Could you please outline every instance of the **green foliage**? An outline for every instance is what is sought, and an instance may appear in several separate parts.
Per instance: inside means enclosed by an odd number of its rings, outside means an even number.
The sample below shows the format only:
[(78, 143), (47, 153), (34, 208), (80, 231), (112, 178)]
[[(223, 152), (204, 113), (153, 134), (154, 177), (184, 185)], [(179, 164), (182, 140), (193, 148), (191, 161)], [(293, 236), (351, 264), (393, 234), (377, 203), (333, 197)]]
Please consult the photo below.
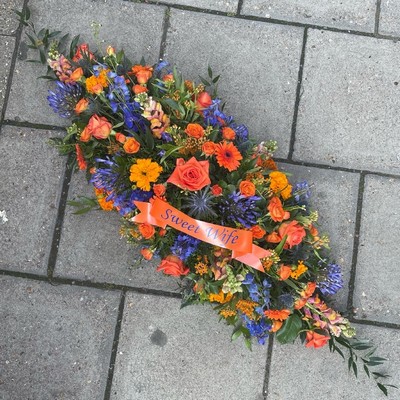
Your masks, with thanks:
[(69, 205), (76, 208), (78, 210), (73, 213), (73, 214), (78, 215), (84, 214), (94, 209), (100, 209), (98, 204), (97, 199), (84, 196), (78, 196), (79, 200), (69, 201), (66, 203)]
[(281, 328), (276, 334), (276, 337), (279, 342), (283, 344), (294, 342), (297, 337), (302, 329), (302, 319), (296, 314), (294, 313), (288, 317), (285, 321)]

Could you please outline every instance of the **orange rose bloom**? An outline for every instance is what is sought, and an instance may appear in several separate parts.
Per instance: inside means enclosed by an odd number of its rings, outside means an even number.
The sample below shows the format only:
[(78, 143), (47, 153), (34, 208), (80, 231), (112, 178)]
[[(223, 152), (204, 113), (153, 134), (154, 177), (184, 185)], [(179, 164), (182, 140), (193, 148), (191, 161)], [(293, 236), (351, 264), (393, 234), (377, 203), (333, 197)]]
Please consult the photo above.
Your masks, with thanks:
[(281, 200), (277, 197), (273, 197), (270, 201), (268, 206), (267, 208), (270, 214), (271, 219), (275, 222), (280, 222), (289, 218), (290, 218), (290, 213), (286, 211), (284, 211)]
[(327, 343), (330, 339), (330, 336), (328, 336), (322, 335), (314, 331), (307, 331), (306, 336), (306, 347), (311, 347), (318, 348), (322, 347), (327, 344)]
[(149, 239), (154, 235), (155, 231), (155, 229), (153, 225), (146, 223), (140, 223), (142, 224), (138, 224), (139, 231), (141, 235), (142, 235), (144, 239)]
[(250, 229), (253, 235), (253, 238), (258, 239), (262, 239), (265, 235), (266, 233), (267, 232), (258, 225), (254, 225), (256, 226), (251, 227), (251, 229)]
[(211, 191), (214, 196), (218, 196), (222, 195), (223, 190), (221, 186), (217, 184), (216, 184), (211, 187)]
[(163, 76), (163, 81), (173, 81), (174, 79), (173, 74), (167, 74)]
[(149, 260), (151, 260), (153, 256), (153, 252), (148, 248), (142, 248), (141, 251), (141, 255), (142, 255), (144, 259)]
[(152, 76), (153, 71), (153, 67), (149, 66), (136, 65), (132, 67), (132, 74), (135, 75), (137, 80), (139, 84), (145, 84)]
[(78, 67), (78, 68), (74, 70), (70, 76), (70, 78), (71, 80), (76, 82), (80, 80), (82, 78), (83, 74), (83, 69), (80, 67)]
[(202, 152), (207, 156), (212, 156), (215, 152), (215, 146), (216, 146), (214, 142), (208, 141), (202, 145)]
[(166, 191), (166, 187), (162, 184), (155, 184), (154, 186), (153, 184), (153, 188), (154, 194), (158, 197), (163, 197)]
[(159, 233), (158, 231), (160, 237), (164, 237), (166, 235), (167, 231), (165, 228), (160, 228), (159, 231)]
[(74, 111), (78, 114), (79, 114), (87, 110), (89, 104), (89, 100), (84, 98), (83, 98), (79, 100), (75, 106)]
[(278, 270), (277, 271), (278, 276), (279, 274), (280, 280), (285, 280), (289, 278), (291, 274), (292, 270), (290, 266), (283, 265), (282, 264)]
[(185, 131), (187, 135), (195, 138), (198, 139), (202, 138), (204, 135), (204, 131), (203, 127), (199, 124), (195, 123), (191, 123), (189, 124), (188, 124), (185, 130)]
[(228, 127), (223, 127), (222, 130), (222, 135), (223, 139), (230, 140), (234, 140), (236, 136), (236, 134), (234, 130), (232, 128)]
[(203, 92), (199, 94), (197, 98), (196, 107), (197, 110), (201, 110), (204, 109), (208, 107), (212, 104), (212, 99), (210, 95), (206, 92)]
[(127, 139), (125, 135), (121, 133), (117, 132), (115, 135), (115, 137), (116, 141), (122, 144), (125, 143), (126, 139)]
[(136, 84), (138, 85), (134, 85), (132, 89), (135, 94), (138, 94), (148, 92), (148, 89), (144, 86), (140, 85)]
[(189, 269), (186, 267), (181, 259), (173, 255), (169, 255), (161, 261), (161, 262), (157, 268), (157, 271), (163, 271), (164, 273), (165, 274), (174, 276), (178, 277), (182, 275), (186, 275), (189, 273)]
[(239, 187), (240, 193), (245, 196), (248, 197), (254, 196), (256, 193), (256, 188), (254, 184), (250, 181), (244, 180), (240, 183)]
[(211, 183), (209, 176), (209, 161), (199, 161), (193, 156), (189, 161), (185, 162), (182, 158), (177, 159), (175, 169), (167, 181), (169, 183), (171, 183), (183, 189), (194, 191), (199, 190)]
[(287, 234), (287, 239), (284, 245), (290, 248), (301, 243), (303, 239), (306, 235), (305, 229), (296, 221), (292, 221), (290, 222), (286, 222), (281, 225), (278, 230), (279, 234), (282, 238)]
[(112, 127), (111, 123), (104, 117), (101, 117), (96, 114), (94, 114), (90, 119), (88, 124), (87, 127), (92, 135), (97, 139), (106, 139), (110, 135)]
[(80, 135), (79, 140), (83, 142), (88, 142), (91, 138), (91, 134), (87, 126), (83, 129), (83, 130)]
[(272, 234), (267, 235), (266, 240), (271, 243), (278, 243), (283, 239), (275, 232), (270, 233)]
[(137, 141), (132, 137), (127, 137), (124, 143), (123, 147), (125, 152), (129, 154), (133, 154), (138, 152), (140, 148), (140, 143)]

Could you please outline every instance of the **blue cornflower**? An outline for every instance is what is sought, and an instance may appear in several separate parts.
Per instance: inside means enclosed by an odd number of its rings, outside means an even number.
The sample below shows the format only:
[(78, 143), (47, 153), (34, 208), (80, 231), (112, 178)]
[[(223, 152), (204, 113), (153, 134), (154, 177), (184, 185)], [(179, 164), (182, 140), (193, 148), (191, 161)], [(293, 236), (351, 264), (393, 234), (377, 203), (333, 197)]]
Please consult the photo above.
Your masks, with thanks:
[(329, 264), (319, 271), (319, 275), (317, 278), (317, 286), (321, 292), (325, 295), (333, 295), (337, 293), (343, 286), (343, 279), (340, 266), (336, 264)]
[(180, 207), (187, 210), (189, 215), (195, 218), (203, 220), (209, 220), (217, 217), (217, 215), (213, 209), (215, 205), (215, 198), (209, 190), (209, 185), (205, 189), (195, 192), (191, 192), (185, 199), (185, 203)]
[(176, 256), (185, 261), (196, 251), (201, 241), (193, 237), (183, 233), (180, 233), (176, 238), (174, 243), (171, 248), (171, 252)]
[(272, 327), (272, 325), (268, 324), (265, 318), (260, 318), (259, 320), (255, 321), (250, 319), (245, 315), (241, 315), (242, 318), (246, 324), (246, 327), (249, 331), (250, 335), (257, 338), (259, 344), (264, 345), (266, 340), (269, 336), (269, 332)]
[(220, 204), (218, 206), (220, 216), (221, 215), (223, 223), (240, 224), (245, 227), (249, 228), (257, 224), (257, 220), (261, 215), (260, 211), (256, 209), (256, 202), (261, 198), (257, 196), (251, 196), (247, 197), (243, 195), (238, 192), (234, 192), (227, 197), (220, 200)]
[(58, 113), (62, 118), (68, 118), (72, 116), (76, 105), (82, 96), (82, 89), (79, 85), (71, 83), (65, 83), (58, 81), (56, 83), (57, 86), (54, 91), (49, 90), (48, 93), (47, 99), (54, 112)]

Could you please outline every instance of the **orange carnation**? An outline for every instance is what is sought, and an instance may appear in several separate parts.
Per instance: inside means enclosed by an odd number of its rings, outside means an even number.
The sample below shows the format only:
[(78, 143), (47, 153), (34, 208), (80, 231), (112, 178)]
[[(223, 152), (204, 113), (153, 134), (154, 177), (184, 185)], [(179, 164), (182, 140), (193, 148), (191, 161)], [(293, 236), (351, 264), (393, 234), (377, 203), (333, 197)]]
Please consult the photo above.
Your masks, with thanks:
[(235, 145), (231, 142), (225, 142), (217, 144), (215, 149), (215, 153), (218, 165), (227, 169), (231, 172), (238, 168), (243, 157)]
[(240, 183), (239, 187), (240, 193), (245, 196), (248, 197), (254, 196), (256, 193), (256, 188), (254, 184), (250, 181), (244, 180)]
[(185, 130), (185, 131), (187, 135), (195, 138), (198, 139), (202, 138), (204, 135), (204, 131), (203, 127), (199, 124), (195, 123), (191, 123), (189, 124), (188, 124)]
[(124, 151), (129, 154), (133, 154), (138, 152), (140, 148), (140, 143), (132, 137), (127, 137), (123, 145)]
[(236, 134), (234, 130), (232, 128), (228, 127), (223, 127), (222, 130), (222, 135), (223, 139), (230, 140), (234, 140), (236, 136)]

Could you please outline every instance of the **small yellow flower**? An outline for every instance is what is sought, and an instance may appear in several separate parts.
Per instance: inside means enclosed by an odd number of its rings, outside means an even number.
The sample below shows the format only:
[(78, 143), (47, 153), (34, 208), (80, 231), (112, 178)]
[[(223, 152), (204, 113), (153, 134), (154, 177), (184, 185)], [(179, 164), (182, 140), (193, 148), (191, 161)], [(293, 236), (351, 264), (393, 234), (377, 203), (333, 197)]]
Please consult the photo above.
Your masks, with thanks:
[(298, 278), (308, 270), (308, 267), (304, 265), (303, 261), (301, 260), (300, 260), (296, 269), (297, 270), (292, 271), (291, 275), (290, 275), (292, 278), (297, 280)]
[(288, 199), (291, 195), (292, 187), (289, 183), (287, 178), (286, 175), (281, 172), (277, 171), (274, 171), (269, 174), (270, 180), (270, 189), (276, 194), (280, 194), (284, 200)]
[(150, 159), (137, 159), (135, 164), (130, 167), (130, 181), (135, 182), (138, 188), (146, 191), (150, 191), (150, 182), (156, 182), (160, 174), (163, 170), (161, 166), (158, 163), (154, 162)]

